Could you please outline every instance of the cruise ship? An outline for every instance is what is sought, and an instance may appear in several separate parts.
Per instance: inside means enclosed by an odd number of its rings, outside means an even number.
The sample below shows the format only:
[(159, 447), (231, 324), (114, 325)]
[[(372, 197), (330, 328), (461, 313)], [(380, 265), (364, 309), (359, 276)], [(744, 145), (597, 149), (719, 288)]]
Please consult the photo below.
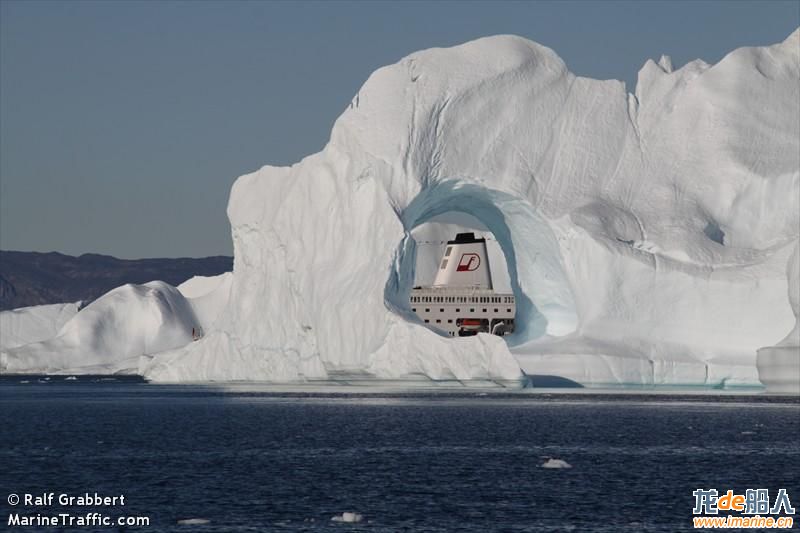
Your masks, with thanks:
[(433, 284), (429, 287), (414, 287), (410, 294), (410, 306), (419, 318), (431, 327), (453, 337), (471, 336), (481, 332), (502, 336), (514, 332), (515, 296), (511, 293), (496, 293), (493, 288), (485, 238), (475, 238), (474, 233), (459, 233), (454, 240), (448, 241)]

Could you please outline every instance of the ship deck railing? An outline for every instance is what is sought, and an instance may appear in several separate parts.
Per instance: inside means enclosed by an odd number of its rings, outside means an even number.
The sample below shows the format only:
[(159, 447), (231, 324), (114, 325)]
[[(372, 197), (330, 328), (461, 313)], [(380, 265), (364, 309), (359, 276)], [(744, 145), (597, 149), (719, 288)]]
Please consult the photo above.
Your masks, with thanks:
[(412, 288), (412, 291), (421, 292), (428, 292), (440, 294), (445, 293), (449, 295), (463, 295), (467, 296), (472, 295), (486, 295), (509, 296), (513, 296), (513, 292), (498, 292), (492, 289), (473, 287), (462, 287), (440, 286), (418, 286)]

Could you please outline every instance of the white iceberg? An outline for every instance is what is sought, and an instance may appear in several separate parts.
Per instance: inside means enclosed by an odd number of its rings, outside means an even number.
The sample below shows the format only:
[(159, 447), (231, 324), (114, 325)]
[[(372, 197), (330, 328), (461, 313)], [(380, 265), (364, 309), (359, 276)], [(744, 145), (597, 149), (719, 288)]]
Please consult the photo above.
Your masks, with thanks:
[[(792, 339), (755, 360), (757, 348), (776, 345), (798, 322), (787, 297), (787, 263), (799, 240), (800, 223), (800, 29), (775, 46), (736, 49), (714, 66), (697, 60), (675, 70), (669, 58), (644, 64), (633, 95), (617, 80), (600, 81), (574, 76), (552, 50), (516, 36), (488, 37), (451, 48), (420, 51), (373, 73), (336, 122), (326, 148), (290, 167), (266, 167), (236, 180), (228, 206), (234, 245), (234, 270), (220, 279), (187, 281), (164, 342), (127, 344), (123, 328), (80, 336), (56, 352), (24, 347), (25, 358), (3, 354), (3, 361), (51, 368), (109, 359), (108, 349), (125, 349), (114, 357), (144, 353), (138, 371), (153, 381), (259, 380), (294, 381), (354, 374), (390, 379), (418, 376), (438, 380), (524, 380), (524, 376), (553, 376), (585, 385), (755, 385), (774, 368), (789, 368), (773, 354), (798, 354)], [(510, 337), (445, 338), (420, 323), (409, 308), (408, 295), (416, 277), (417, 251), (423, 269), (431, 254), (414, 240), (443, 239), (445, 231), (459, 225), (476, 226), (490, 234), (504, 255), (505, 282), (517, 298), (516, 332)], [(205, 335), (195, 343), (188, 332), (196, 322)]]
[(50, 339), (0, 351), (0, 370), (5, 373), (20, 373), (24, 372), (82, 374), (95, 373), (134, 372), (138, 369), (139, 356), (183, 346), (192, 341), (192, 334), (200, 325), (190, 305), (177, 289), (163, 282), (156, 281), (140, 285), (128, 284), (110, 291), (81, 310), (64, 323), (56, 335)]
[[(423, 375), (434, 379), (518, 379), (524, 373), (559, 376), (583, 384), (758, 384), (755, 349), (776, 343), (796, 322), (786, 298), (785, 263), (797, 242), (800, 220), (799, 31), (775, 46), (737, 49), (713, 67), (698, 60), (674, 71), (668, 61), (648, 62), (640, 72), (635, 94), (627, 94), (623, 82), (594, 80), (573, 76), (552, 50), (514, 36), (489, 37), (452, 48), (425, 50), (374, 72), (336, 123), (327, 147), (291, 167), (265, 167), (236, 181), (228, 208), (234, 240), (235, 260), (228, 303), (202, 341), (154, 357), (141, 370), (156, 381), (255, 379), (284, 381), (331, 377), (341, 372), (360, 372), (383, 378)], [(509, 284), (518, 297), (517, 332), (508, 341), (483, 335), (464, 339), (446, 339), (415, 321), (406, 299), (415, 277), (415, 228), (452, 212), (468, 213), (491, 231), (505, 255)]]

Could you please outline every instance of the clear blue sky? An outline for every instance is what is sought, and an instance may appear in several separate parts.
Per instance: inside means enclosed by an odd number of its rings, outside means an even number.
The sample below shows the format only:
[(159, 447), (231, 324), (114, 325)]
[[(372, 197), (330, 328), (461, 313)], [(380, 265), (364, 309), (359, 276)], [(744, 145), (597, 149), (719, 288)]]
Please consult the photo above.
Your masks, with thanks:
[(452, 45), (483, 36), (506, 33), (524, 36), (553, 48), (577, 75), (623, 79), (632, 91), (638, 69), (648, 59), (670, 54), (676, 68), (697, 57), (713, 63), (735, 47), (778, 43), (800, 25), (800, 1), (724, 2), (445, 2), (157, 2), (61, 2), (1, 0), (0, 7), (0, 245), (1, 249), (105, 253), (127, 258), (197, 256), (232, 253), (230, 231), (225, 212), (230, 185), (237, 176), (268, 164), (289, 164), (324, 147), (333, 122), (371, 72), (418, 49)]

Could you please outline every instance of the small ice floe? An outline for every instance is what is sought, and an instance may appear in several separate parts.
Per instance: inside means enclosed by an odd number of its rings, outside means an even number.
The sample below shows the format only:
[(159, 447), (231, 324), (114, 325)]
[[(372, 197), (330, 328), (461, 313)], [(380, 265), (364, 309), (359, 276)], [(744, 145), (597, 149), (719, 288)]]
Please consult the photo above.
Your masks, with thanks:
[(210, 520), (202, 518), (191, 518), (187, 519), (182, 519), (177, 521), (177, 525), (202, 525), (209, 524)]
[(75, 376), (69, 376), (65, 378), (65, 381), (76, 381), (78, 378)]
[(556, 469), (573, 468), (570, 464), (564, 460), (556, 458), (549, 458), (546, 462), (541, 465), (541, 468), (552, 469)]
[(754, 431), (743, 431), (739, 433), (742, 435), (754, 435), (757, 433)]
[(337, 515), (331, 518), (331, 521), (335, 522), (354, 523), (361, 522), (363, 519), (363, 515), (355, 512), (344, 512), (340, 515)]
[(23, 384), (28, 384), (31, 382), (28, 380), (22, 380), (18, 383)]

